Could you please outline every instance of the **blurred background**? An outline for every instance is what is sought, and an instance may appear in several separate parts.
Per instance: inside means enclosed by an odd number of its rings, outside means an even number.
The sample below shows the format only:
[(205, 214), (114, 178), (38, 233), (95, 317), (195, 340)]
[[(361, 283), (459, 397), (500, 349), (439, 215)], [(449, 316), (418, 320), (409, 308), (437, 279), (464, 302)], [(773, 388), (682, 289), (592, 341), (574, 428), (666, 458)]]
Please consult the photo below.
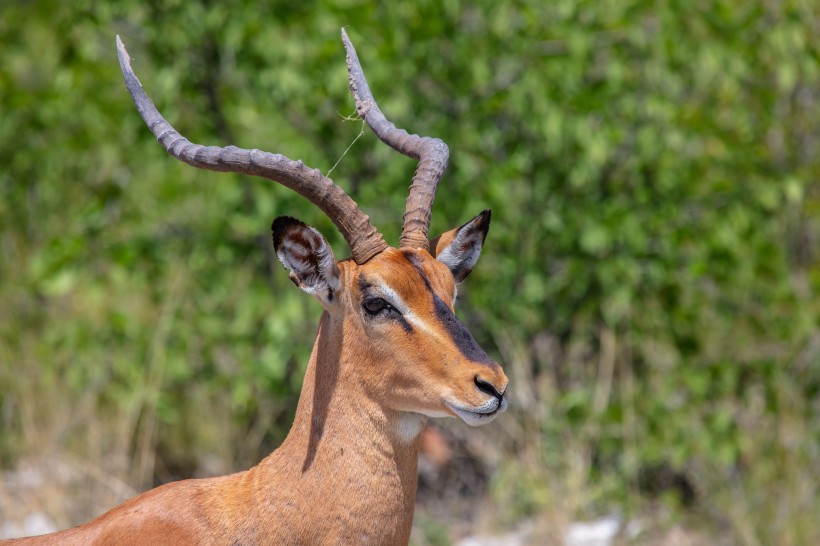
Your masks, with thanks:
[(322, 230), (340, 257), (349, 253), (332, 223), (300, 196), (265, 180), (196, 170), (167, 157), (136, 113), (119, 71), (113, 36), (121, 34), (148, 94), (176, 128), (195, 142), (272, 150), (328, 172), (347, 190), (395, 245), (414, 161), (389, 150), (368, 131), (354, 120), (339, 29), (347, 27), (381, 109), (399, 126), (449, 142), (452, 160), (438, 192), (431, 233), (439, 233), (491, 207), (494, 222), (480, 263), (459, 294), (459, 314), (488, 353), (502, 361), (511, 380), (511, 410), (483, 429), (466, 429), (453, 420), (436, 421), (424, 436), (413, 545), (444, 545), (493, 535), (509, 544), (571, 544), (580, 528), (609, 528), (609, 544), (681, 544), (803, 545), (820, 543), (820, 209), (820, 12), (811, 1), (429, 1), (377, 3), (361, 1), (4, 1), (0, 10), (0, 529), (5, 535), (77, 525), (140, 491), (175, 479), (228, 473), (254, 465), (278, 445), (288, 431), (321, 310), (318, 302), (294, 289), (270, 248), (269, 225), (276, 215), (293, 215)]

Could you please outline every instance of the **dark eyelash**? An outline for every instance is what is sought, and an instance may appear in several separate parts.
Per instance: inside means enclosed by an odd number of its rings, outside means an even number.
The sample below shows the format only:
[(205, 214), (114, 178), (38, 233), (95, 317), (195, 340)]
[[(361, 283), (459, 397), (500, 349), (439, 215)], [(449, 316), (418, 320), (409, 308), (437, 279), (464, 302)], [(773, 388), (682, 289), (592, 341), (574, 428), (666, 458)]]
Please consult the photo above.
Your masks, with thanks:
[(376, 297), (371, 297), (366, 299), (362, 302), (362, 306), (366, 313), (372, 317), (384, 312), (395, 311), (395, 308), (382, 298)]

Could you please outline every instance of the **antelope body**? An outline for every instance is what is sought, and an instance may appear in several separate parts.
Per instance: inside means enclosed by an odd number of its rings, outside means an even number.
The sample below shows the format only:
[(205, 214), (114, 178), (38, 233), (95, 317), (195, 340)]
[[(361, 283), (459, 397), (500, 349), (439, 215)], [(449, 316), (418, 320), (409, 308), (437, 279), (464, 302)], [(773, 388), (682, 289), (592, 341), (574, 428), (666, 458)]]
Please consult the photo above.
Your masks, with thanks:
[(458, 285), (475, 266), (489, 227), (489, 210), (429, 243), (427, 235), (434, 193), (447, 162), (447, 148), (441, 140), (409, 135), (386, 120), (371, 96), (354, 50), (343, 30), (351, 85), (359, 113), (381, 139), (396, 150), (421, 160), (409, 194), (400, 248), (389, 247), (352, 200), (328, 178), (296, 161), (257, 150), (205, 147), (186, 141), (156, 110), (133, 73), (127, 51), (117, 38), (120, 62), (128, 88), (143, 119), (171, 155), (196, 167), (255, 174), (280, 182), (309, 198), (331, 217), (351, 247), (352, 258), (337, 262), (328, 243), (316, 230), (290, 217), (277, 217), (272, 226), (275, 252), (296, 285), (317, 298), (324, 309), (302, 388), (294, 423), (283, 444), (254, 468), (234, 475), (170, 483), (139, 495), (86, 524), (54, 534), (10, 541), (15, 544), (105, 545), (203, 545), (246, 546), (268, 544), (408, 544), (416, 496), (418, 439), (428, 417), (456, 416), (471, 425), (485, 424), (506, 408), (507, 379), (500, 366), (483, 351), (453, 313)]

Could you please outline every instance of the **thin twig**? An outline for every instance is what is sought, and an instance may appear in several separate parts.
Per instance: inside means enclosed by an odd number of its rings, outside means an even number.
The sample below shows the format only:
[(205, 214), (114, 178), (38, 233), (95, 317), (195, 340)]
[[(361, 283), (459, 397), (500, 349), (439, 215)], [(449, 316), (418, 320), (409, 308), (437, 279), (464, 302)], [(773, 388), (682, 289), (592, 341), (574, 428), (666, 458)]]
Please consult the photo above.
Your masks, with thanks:
[(353, 140), (334, 164), (325, 175), (326, 177), (330, 177), (330, 175), (333, 171), (339, 164), (353, 146), (357, 141), (365, 132), (365, 121), (361, 118), (349, 116), (349, 117), (343, 119), (349, 120), (356, 119), (361, 119), (361, 129), (359, 133)]

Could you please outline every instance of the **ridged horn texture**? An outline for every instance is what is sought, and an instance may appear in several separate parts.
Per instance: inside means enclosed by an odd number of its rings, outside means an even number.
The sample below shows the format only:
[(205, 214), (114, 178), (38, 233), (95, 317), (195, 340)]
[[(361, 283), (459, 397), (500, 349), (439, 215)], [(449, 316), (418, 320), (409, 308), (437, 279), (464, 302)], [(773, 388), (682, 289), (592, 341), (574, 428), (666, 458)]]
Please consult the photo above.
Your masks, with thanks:
[(329, 178), (322, 175), (319, 170), (308, 167), (301, 161), (294, 161), (284, 156), (254, 149), (249, 150), (231, 146), (224, 147), (206, 146), (192, 143), (173, 128), (159, 112), (145, 93), (131, 66), (131, 59), (118, 35), (116, 41), (120, 66), (125, 79), (125, 83), (139, 113), (148, 127), (171, 156), (194, 167), (223, 172), (233, 172), (258, 176), (272, 180), (297, 192), (315, 204), (330, 218), (340, 231), (349, 245), (353, 259), (360, 266), (388, 247), (383, 237), (369, 222), (369, 218), (346, 193)]
[(447, 145), (440, 139), (409, 134), (404, 130), (398, 128), (384, 116), (374, 99), (364, 75), (355, 50), (343, 28), (342, 39), (346, 49), (350, 88), (355, 98), (357, 112), (367, 123), (378, 138), (395, 150), (409, 157), (420, 160), (413, 177), (405, 207), (404, 222), (400, 242), (400, 248), (421, 248), (429, 251), (428, 233), (436, 190), (448, 163), (449, 151)]

